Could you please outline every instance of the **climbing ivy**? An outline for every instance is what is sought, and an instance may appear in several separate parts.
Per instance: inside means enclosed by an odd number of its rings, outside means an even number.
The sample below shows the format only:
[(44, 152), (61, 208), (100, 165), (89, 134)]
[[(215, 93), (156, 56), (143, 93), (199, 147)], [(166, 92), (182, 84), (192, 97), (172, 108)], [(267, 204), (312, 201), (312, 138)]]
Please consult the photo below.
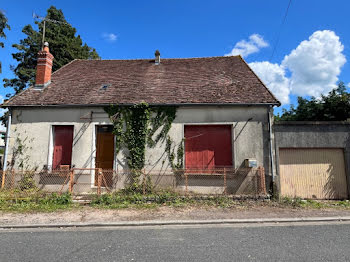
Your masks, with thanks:
[(141, 103), (136, 105), (128, 106), (111, 105), (104, 108), (104, 109), (108, 114), (114, 126), (113, 132), (116, 137), (116, 151), (119, 152), (121, 148), (125, 147), (129, 151), (128, 158), (128, 165), (130, 169), (134, 171), (135, 176), (137, 177), (142, 173), (138, 172), (144, 167), (145, 161), (145, 154), (146, 146), (153, 148), (159, 142), (166, 142), (166, 151), (170, 165), (173, 169), (178, 168), (182, 168), (183, 163), (183, 149), (182, 142), (179, 144), (177, 152), (177, 163), (174, 165), (175, 155), (175, 148), (171, 147), (172, 142), (168, 134), (172, 124), (176, 116), (177, 107), (173, 106), (150, 106), (146, 103)]
[[(168, 133), (174, 120), (176, 116), (176, 114), (177, 108), (173, 106), (156, 106), (158, 107), (153, 107), (151, 108), (153, 117), (150, 120), (150, 128), (148, 134), (148, 146), (153, 147), (159, 142), (159, 141), (164, 142), (168, 135)], [(153, 141), (153, 136), (154, 136), (156, 132), (160, 127), (162, 127), (161, 131), (157, 134), (154, 140)]]
[(124, 146), (128, 149), (129, 153), (128, 158), (128, 165), (130, 169), (135, 170), (140, 170), (144, 167), (145, 157), (145, 152), (147, 140), (148, 128), (148, 124), (150, 116), (150, 110), (149, 106), (145, 102), (140, 104), (135, 105), (128, 107), (123, 107), (115, 105), (110, 106), (105, 108), (105, 110), (110, 116), (114, 126), (113, 132), (116, 137), (116, 150), (118, 153), (123, 146)]
[[(183, 158), (184, 154), (183, 139), (177, 147), (176, 155), (175, 152), (176, 145), (174, 146), (173, 147), (173, 142), (169, 136), (168, 136), (166, 141), (166, 145), (165, 150), (168, 156), (169, 163), (172, 169), (175, 171), (183, 168)], [(175, 162), (176, 159), (176, 164)]]

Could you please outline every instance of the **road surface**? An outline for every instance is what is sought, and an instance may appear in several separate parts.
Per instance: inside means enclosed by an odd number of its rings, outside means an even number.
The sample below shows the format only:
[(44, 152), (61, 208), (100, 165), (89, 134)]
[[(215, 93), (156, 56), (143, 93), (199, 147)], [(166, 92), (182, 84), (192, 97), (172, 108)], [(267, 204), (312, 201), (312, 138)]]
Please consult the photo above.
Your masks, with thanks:
[(0, 230), (0, 261), (121, 261), (270, 261), (350, 261), (350, 223), (314, 224), (259, 225), (238, 225), (216, 226), (212, 225), (193, 227), (178, 226), (166, 227), (108, 228), (60, 229)]

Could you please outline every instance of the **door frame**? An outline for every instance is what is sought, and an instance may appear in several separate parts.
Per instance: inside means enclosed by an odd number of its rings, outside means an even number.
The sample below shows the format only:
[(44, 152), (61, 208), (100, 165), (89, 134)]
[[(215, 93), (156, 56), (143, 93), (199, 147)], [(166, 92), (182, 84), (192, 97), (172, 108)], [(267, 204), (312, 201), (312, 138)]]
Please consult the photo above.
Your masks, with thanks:
[[(94, 169), (96, 168), (96, 159), (97, 139), (97, 130), (98, 126), (113, 126), (112, 124), (108, 123), (97, 123), (99, 124), (94, 124), (92, 131), (92, 153), (91, 164), (91, 168)], [(116, 170), (117, 164), (117, 160), (116, 147), (114, 146), (114, 150), (113, 155), (114, 155), (113, 160), (113, 170)], [(97, 186), (95, 186), (95, 174), (94, 170), (91, 170), (91, 188), (97, 188)], [(114, 145), (115, 145), (116, 141), (116, 137), (114, 135)]]

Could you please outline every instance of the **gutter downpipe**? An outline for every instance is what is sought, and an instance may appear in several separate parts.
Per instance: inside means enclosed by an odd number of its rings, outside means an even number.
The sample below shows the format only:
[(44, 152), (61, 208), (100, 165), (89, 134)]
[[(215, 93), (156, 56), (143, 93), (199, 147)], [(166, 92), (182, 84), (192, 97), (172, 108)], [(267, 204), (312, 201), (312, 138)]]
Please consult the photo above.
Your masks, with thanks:
[[(273, 185), (275, 182), (274, 165), (274, 157), (273, 150), (272, 133), (272, 127), (271, 118), (272, 118), (271, 114), (273, 106), (270, 106), (269, 109), (268, 115), (269, 133), (270, 151), (270, 157), (271, 173)], [(273, 193), (275, 193), (274, 191)]]
[(5, 171), (7, 168), (7, 159), (9, 143), (10, 134), (12, 118), (11, 111), (9, 110), (8, 120), (6, 134), (5, 147), (3, 163), (3, 170)]

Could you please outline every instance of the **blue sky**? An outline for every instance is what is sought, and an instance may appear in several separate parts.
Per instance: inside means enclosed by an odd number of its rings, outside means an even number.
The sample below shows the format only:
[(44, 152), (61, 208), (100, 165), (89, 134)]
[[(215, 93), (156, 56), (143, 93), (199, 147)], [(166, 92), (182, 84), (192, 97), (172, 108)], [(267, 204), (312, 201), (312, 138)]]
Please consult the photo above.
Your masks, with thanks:
[[(24, 25), (29, 24), (35, 26), (31, 11), (43, 16), (51, 4), (63, 10), (65, 17), (74, 27), (88, 45), (96, 48), (100, 56), (104, 59), (150, 58), (158, 48), (163, 58), (220, 56), (241, 51), (247, 53), (244, 57), (262, 79), (284, 102), (284, 107), (288, 107), (289, 103), (294, 103), (297, 95), (309, 96), (327, 92), (339, 79), (348, 84), (350, 80), (350, 66), (346, 60), (350, 55), (350, 35), (348, 13), (350, 9), (350, 1), (306, 0), (293, 0), (285, 23), (281, 31), (279, 43), (272, 59), (271, 54), (289, 0), (270, 0), (190, 1), (177, 0), (141, 1), (68, 1), (64, 0), (56, 1), (41, 0), (31, 1), (2, 1), (0, 8), (6, 13), (12, 31), (6, 31), (5, 49), (0, 49), (0, 58), (3, 70), (0, 79), (13, 77), (9, 67), (16, 64), (10, 55), (15, 51), (10, 45), (17, 42), (25, 36), (21, 32)], [(11, 91), (1, 86), (0, 95), (4, 96)], [(252, 46), (255, 51), (249, 54)]]

